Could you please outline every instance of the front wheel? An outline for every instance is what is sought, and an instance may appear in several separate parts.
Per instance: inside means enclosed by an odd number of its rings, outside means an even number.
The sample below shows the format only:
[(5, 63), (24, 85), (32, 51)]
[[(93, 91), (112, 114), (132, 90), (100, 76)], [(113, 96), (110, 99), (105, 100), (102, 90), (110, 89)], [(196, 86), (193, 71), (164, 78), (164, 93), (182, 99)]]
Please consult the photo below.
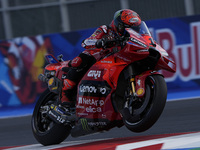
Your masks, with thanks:
[(145, 94), (144, 98), (135, 100), (132, 104), (127, 107), (126, 105), (124, 109), (123, 110), (123, 120), (126, 127), (130, 130), (134, 132), (142, 132), (147, 130), (151, 127), (153, 126), (160, 116), (165, 106), (166, 101), (167, 97), (167, 88), (166, 83), (164, 79), (161, 75), (151, 75), (146, 78), (145, 85), (146, 91), (145, 89)]
[(47, 89), (40, 97), (37, 102), (32, 116), (32, 120), (31, 122), (33, 134), (37, 141), (43, 145), (47, 145), (58, 144), (65, 140), (68, 135), (70, 134), (71, 128), (70, 126), (65, 126), (62, 124), (57, 124), (50, 119), (46, 114), (49, 106), (52, 104), (56, 103), (57, 95), (51, 92)]

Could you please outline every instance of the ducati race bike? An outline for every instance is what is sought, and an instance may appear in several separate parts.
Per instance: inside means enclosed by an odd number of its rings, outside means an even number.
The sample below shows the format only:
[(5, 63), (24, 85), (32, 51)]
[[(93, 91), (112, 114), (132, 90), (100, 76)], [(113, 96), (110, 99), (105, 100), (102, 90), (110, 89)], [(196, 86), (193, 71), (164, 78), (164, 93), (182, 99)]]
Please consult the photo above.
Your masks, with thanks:
[[(63, 79), (66, 75), (69, 69), (68, 65), (69, 61), (65, 61), (59, 56), (57, 60), (52, 54), (45, 56), (49, 63), (44, 70), (44, 74), (40, 75), (39, 79), (47, 83), (48, 83), (48, 89), (42, 93), (37, 102), (32, 117), (32, 130), (35, 137), (40, 144), (47, 145), (58, 144), (65, 140), (70, 135), (73, 137), (78, 137), (97, 132), (107, 131), (115, 127), (121, 127), (125, 125), (131, 132), (142, 132), (147, 130), (154, 125), (160, 116), (164, 108), (167, 97), (167, 87), (163, 75), (158, 71), (162, 69), (174, 73), (176, 70), (176, 65), (173, 61), (169, 59), (168, 53), (163, 48), (153, 41), (145, 22), (142, 22), (140, 31), (136, 32), (131, 28), (126, 28), (126, 30), (129, 34), (125, 41), (123, 38), (123, 47), (120, 46), (109, 48), (110, 53), (95, 63), (86, 73), (82, 78), (75, 89), (71, 91), (72, 99), (75, 103), (75, 105), (67, 108), (62, 106), (60, 99), (62, 91), (62, 86)], [(122, 39), (118, 39), (112, 42), (122, 42)]]

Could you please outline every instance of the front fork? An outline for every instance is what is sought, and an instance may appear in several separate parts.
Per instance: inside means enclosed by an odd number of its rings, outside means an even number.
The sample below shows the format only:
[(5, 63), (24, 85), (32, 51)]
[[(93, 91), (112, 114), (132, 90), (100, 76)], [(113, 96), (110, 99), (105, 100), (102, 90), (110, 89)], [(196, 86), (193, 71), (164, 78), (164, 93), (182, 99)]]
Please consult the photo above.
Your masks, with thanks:
[(135, 91), (136, 93), (135, 86), (135, 79), (136, 78), (132, 77), (130, 79), (131, 90), (130, 88), (130, 94), (135, 95), (136, 95)]
[(132, 112), (132, 107), (133, 103), (137, 98), (137, 96), (135, 86), (135, 77), (133, 76), (132, 75), (129, 79), (130, 88), (129, 89), (127, 92), (126, 99), (127, 97), (127, 100), (125, 104), (125, 107), (129, 108), (129, 111)]

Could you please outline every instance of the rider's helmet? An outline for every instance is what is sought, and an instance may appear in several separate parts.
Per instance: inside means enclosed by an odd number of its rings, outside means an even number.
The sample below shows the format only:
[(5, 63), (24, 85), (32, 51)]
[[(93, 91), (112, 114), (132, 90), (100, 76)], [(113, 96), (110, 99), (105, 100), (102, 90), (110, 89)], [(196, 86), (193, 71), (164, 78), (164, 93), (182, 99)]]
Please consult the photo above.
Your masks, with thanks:
[(125, 28), (131, 28), (135, 30), (137, 32), (139, 32), (141, 22), (141, 18), (140, 17), (136, 12), (129, 9), (121, 9), (123, 10), (119, 10), (114, 14), (114, 18), (112, 23), (114, 28), (115, 31), (116, 29), (116, 31), (120, 36), (124, 34)]

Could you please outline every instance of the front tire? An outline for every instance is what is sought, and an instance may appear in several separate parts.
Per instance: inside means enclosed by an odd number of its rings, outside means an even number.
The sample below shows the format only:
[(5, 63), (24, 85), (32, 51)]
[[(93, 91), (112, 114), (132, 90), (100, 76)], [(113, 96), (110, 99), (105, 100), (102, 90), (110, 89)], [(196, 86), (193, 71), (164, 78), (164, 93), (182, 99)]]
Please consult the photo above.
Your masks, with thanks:
[(130, 108), (124, 108), (123, 111), (123, 120), (126, 127), (130, 130), (134, 132), (142, 132), (147, 130), (153, 126), (160, 116), (165, 106), (167, 97), (167, 87), (164, 79), (163, 76), (159, 75), (153, 75), (148, 77), (147, 76), (145, 83), (145, 87), (146, 89), (144, 98), (142, 99), (140, 103), (139, 102), (131, 107), (132, 112), (130, 112)]
[(56, 102), (57, 95), (51, 92), (47, 89), (40, 97), (37, 102), (33, 113), (31, 122), (33, 134), (37, 141), (43, 145), (45, 146), (49, 145), (58, 144), (64, 141), (68, 136), (70, 134), (71, 128), (70, 126), (65, 126), (62, 124), (57, 124), (50, 119), (49, 119), (45, 113), (45, 107), (47, 107), (51, 104)]

